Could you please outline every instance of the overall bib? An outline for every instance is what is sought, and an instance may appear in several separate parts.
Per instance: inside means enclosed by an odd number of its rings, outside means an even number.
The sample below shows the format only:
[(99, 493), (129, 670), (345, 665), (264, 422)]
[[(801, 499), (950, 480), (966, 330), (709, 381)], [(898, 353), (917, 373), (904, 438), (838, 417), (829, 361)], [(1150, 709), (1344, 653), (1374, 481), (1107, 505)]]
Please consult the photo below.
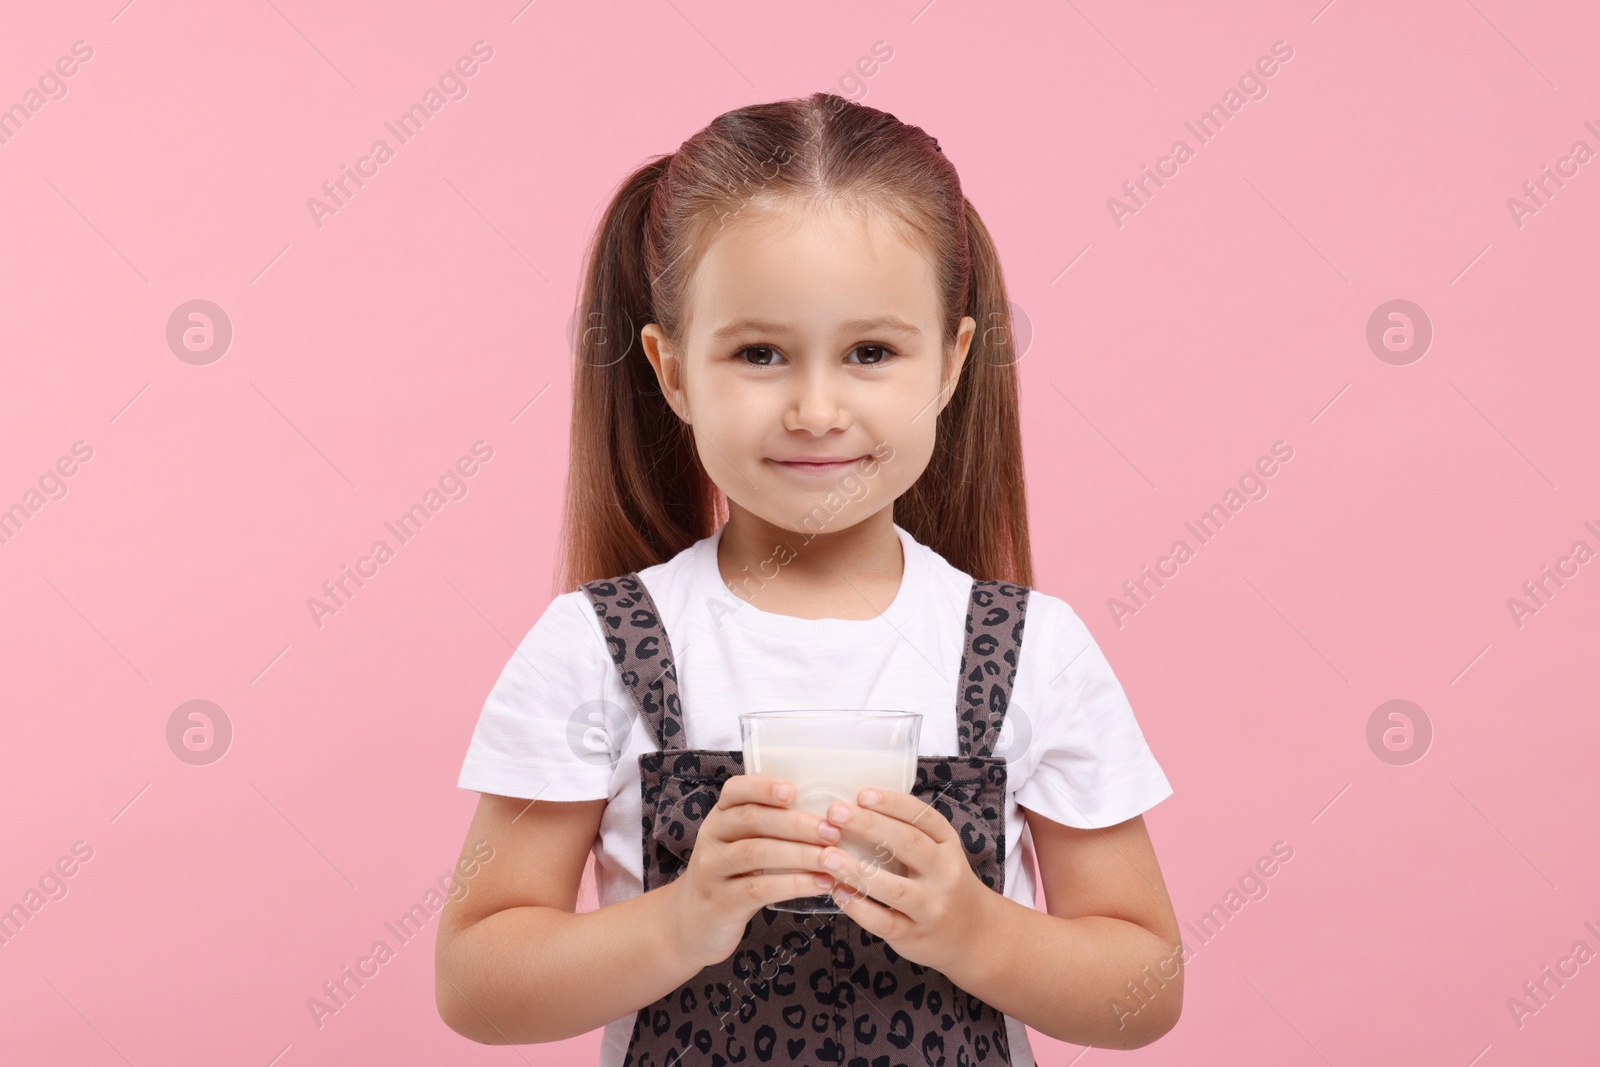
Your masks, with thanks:
[[(909, 961), (843, 914), (795, 914), (763, 908), (750, 918), (738, 947), (727, 960), (706, 967), (682, 986), (637, 1012), (624, 1067), (684, 1067), (773, 1064), (836, 1064), (842, 1067), (898, 1067), (902, 1065), (1011, 1067), (1005, 1015), (955, 985), (939, 971)], [(700, 826), (717, 802), (724, 780), (743, 773), (742, 750), (687, 749), (674, 658), (661, 618), (637, 572), (584, 584), (613, 659), (659, 750), (638, 756), (642, 799), (643, 890), (671, 883), (685, 869)], [(1018, 662), (1030, 588), (994, 580), (972, 581), (957, 692), (958, 757), (918, 757), (913, 794), (947, 818), (958, 833), (973, 872), (991, 891), (1004, 893), (1006, 760), (990, 755), (1000, 735)]]

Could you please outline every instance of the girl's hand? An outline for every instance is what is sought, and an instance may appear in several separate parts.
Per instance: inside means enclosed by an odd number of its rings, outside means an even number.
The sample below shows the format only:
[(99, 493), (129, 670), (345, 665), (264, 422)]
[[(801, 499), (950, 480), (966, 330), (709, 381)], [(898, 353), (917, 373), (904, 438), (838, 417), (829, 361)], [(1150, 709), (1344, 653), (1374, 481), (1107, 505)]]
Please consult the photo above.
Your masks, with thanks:
[[(728, 959), (738, 947), (750, 918), (766, 904), (827, 893), (834, 880), (822, 875), (821, 856), (826, 842), (818, 833), (825, 820), (808, 812), (788, 807), (794, 796), (793, 784), (771, 776), (735, 775), (724, 781), (717, 803), (701, 824), (685, 870), (665, 888), (671, 891), (669, 935), (685, 957), (706, 966)], [(766, 868), (797, 868), (799, 873), (761, 873)]]
[[(824, 851), (824, 860), (837, 855), (843, 862), (833, 875), (842, 885), (834, 892), (844, 914), (915, 963), (945, 972), (981, 936), (988, 906), (996, 897), (970, 867), (957, 831), (941, 813), (909, 793), (883, 789), (861, 791), (862, 807), (836, 802), (829, 807), (829, 822), (867, 842), (875, 856), (861, 862), (837, 846)], [(904, 864), (908, 874), (900, 877), (881, 866), (891, 858)]]

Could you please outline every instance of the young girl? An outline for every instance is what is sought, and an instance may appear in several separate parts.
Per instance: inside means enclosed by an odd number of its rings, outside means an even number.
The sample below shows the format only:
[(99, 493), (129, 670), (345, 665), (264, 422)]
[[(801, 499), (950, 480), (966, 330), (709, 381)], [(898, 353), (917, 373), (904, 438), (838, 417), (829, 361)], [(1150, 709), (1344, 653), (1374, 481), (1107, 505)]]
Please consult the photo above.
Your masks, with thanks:
[[(821, 93), (731, 111), (623, 183), (594, 238), (581, 300), (564, 536), (565, 583), (506, 666), (479, 717), (458, 784), (483, 794), (462, 853), (468, 891), (445, 908), (436, 948), (437, 1008), (451, 1029), (485, 1044), (552, 1042), (605, 1026), (601, 1067), (756, 1063), (1033, 1065), (1025, 1026), (1075, 1044), (1130, 1048), (1156, 1041), (1178, 1020), (1183, 967), (1176, 920), (1140, 814), (1172, 793), (1101, 650), (1066, 602), (1032, 589), (1010, 315), (997, 254), (951, 163), (928, 134), (881, 111)], [(923, 714), (915, 790), (865, 792), (820, 817), (793, 806), (791, 782), (743, 773), (739, 713), (783, 709), (911, 709)], [(766, 906), (831, 889), (839, 912), (803, 915)], [(595, 855), (599, 909), (574, 912), (589, 852)], [(843, 850), (845, 837), (905, 866), (900, 876)], [(1035, 857), (1049, 912), (1035, 910)]]

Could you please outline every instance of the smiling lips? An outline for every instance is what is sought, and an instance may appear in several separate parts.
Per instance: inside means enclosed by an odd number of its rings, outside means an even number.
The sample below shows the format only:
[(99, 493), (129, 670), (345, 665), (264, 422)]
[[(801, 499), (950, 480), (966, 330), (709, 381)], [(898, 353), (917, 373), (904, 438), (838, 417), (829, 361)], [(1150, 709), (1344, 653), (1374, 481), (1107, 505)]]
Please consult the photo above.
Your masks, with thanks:
[(771, 460), (776, 464), (795, 471), (809, 473), (829, 473), (839, 471), (866, 457), (860, 456), (838, 459), (827, 459), (823, 458), (787, 460)]

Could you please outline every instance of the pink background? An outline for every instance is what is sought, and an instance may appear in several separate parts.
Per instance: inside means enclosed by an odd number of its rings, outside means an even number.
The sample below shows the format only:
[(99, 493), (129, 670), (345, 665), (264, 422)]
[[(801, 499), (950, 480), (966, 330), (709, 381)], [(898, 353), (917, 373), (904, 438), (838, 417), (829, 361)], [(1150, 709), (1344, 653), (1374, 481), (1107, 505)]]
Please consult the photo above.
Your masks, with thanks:
[[(1020, 368), (1038, 586), (1071, 602), (1103, 645), (1177, 794), (1146, 816), (1181, 922), (1196, 924), (1278, 840), (1294, 854), (1209, 942), (1194, 936), (1183, 1019), (1171, 1035), (1117, 1063), (1558, 1064), (1592, 1055), (1600, 963), (1589, 962), (1519, 1027), (1506, 1003), (1581, 940), (1600, 951), (1600, 873), (1593, 847), (1600, 564), (1588, 563), (1519, 627), (1506, 603), (1581, 540), (1600, 550), (1592, 316), (1600, 161), (1592, 161), (1519, 227), (1506, 202), (1600, 125), (1593, 5), (1512, 3), (1135, 5), (809, 4), (760, 11), (736, 3), (353, 5), (115, 1), (32, 5), (0, 35), (0, 106), (17, 102), (81, 39), (94, 53), (0, 148), (5, 387), (0, 394), (0, 508), (18, 504), (79, 440), (94, 452), (0, 549), (6, 720), (0, 907), (16, 904), (80, 840), (94, 855), (0, 952), (0, 1059), (98, 1064), (594, 1063), (600, 1032), (536, 1050), (478, 1047), (446, 1029), (433, 1008), (433, 924), (319, 1028), (306, 1004), (432, 887), (454, 860), (477, 798), (454, 785), (478, 709), (501, 667), (548, 601), (570, 405), (568, 329), (581, 248), (618, 180), (729, 108), (833, 88), (937, 135), (999, 243), (1012, 297), (1033, 331)], [(494, 458), (336, 614), (315, 623), (306, 605), (480, 439)], [(235, 732), (224, 759), (201, 767), (177, 759), (165, 733), (175, 708), (197, 698), (220, 705)], [(234, 329), (230, 348), (206, 366), (179, 360), (165, 338), (169, 315), (195, 298), (220, 305)], [(1367, 346), (1368, 317), (1395, 298), (1420, 304), (1435, 332), (1423, 358), (1394, 366)], [(481, 39), (494, 55), (407, 145), (383, 129)], [(1432, 725), (1425, 759), (1391, 765), (1366, 740), (1375, 708), (1411, 700)], [(1294, 454), (1208, 545), (1184, 530), (1279, 440)], [(1207, 145), (1184, 130), (1280, 39), (1294, 54)], [(383, 136), (396, 155), (320, 228), (305, 203)], [(1183, 136), (1196, 154), (1119, 228), (1106, 203)], [(1182, 537), (1196, 555), (1120, 627), (1106, 603)], [(1067, 1064), (1083, 1050), (1034, 1037), (1041, 1063)], [(845, 77), (881, 40), (894, 52), (868, 76)]]

